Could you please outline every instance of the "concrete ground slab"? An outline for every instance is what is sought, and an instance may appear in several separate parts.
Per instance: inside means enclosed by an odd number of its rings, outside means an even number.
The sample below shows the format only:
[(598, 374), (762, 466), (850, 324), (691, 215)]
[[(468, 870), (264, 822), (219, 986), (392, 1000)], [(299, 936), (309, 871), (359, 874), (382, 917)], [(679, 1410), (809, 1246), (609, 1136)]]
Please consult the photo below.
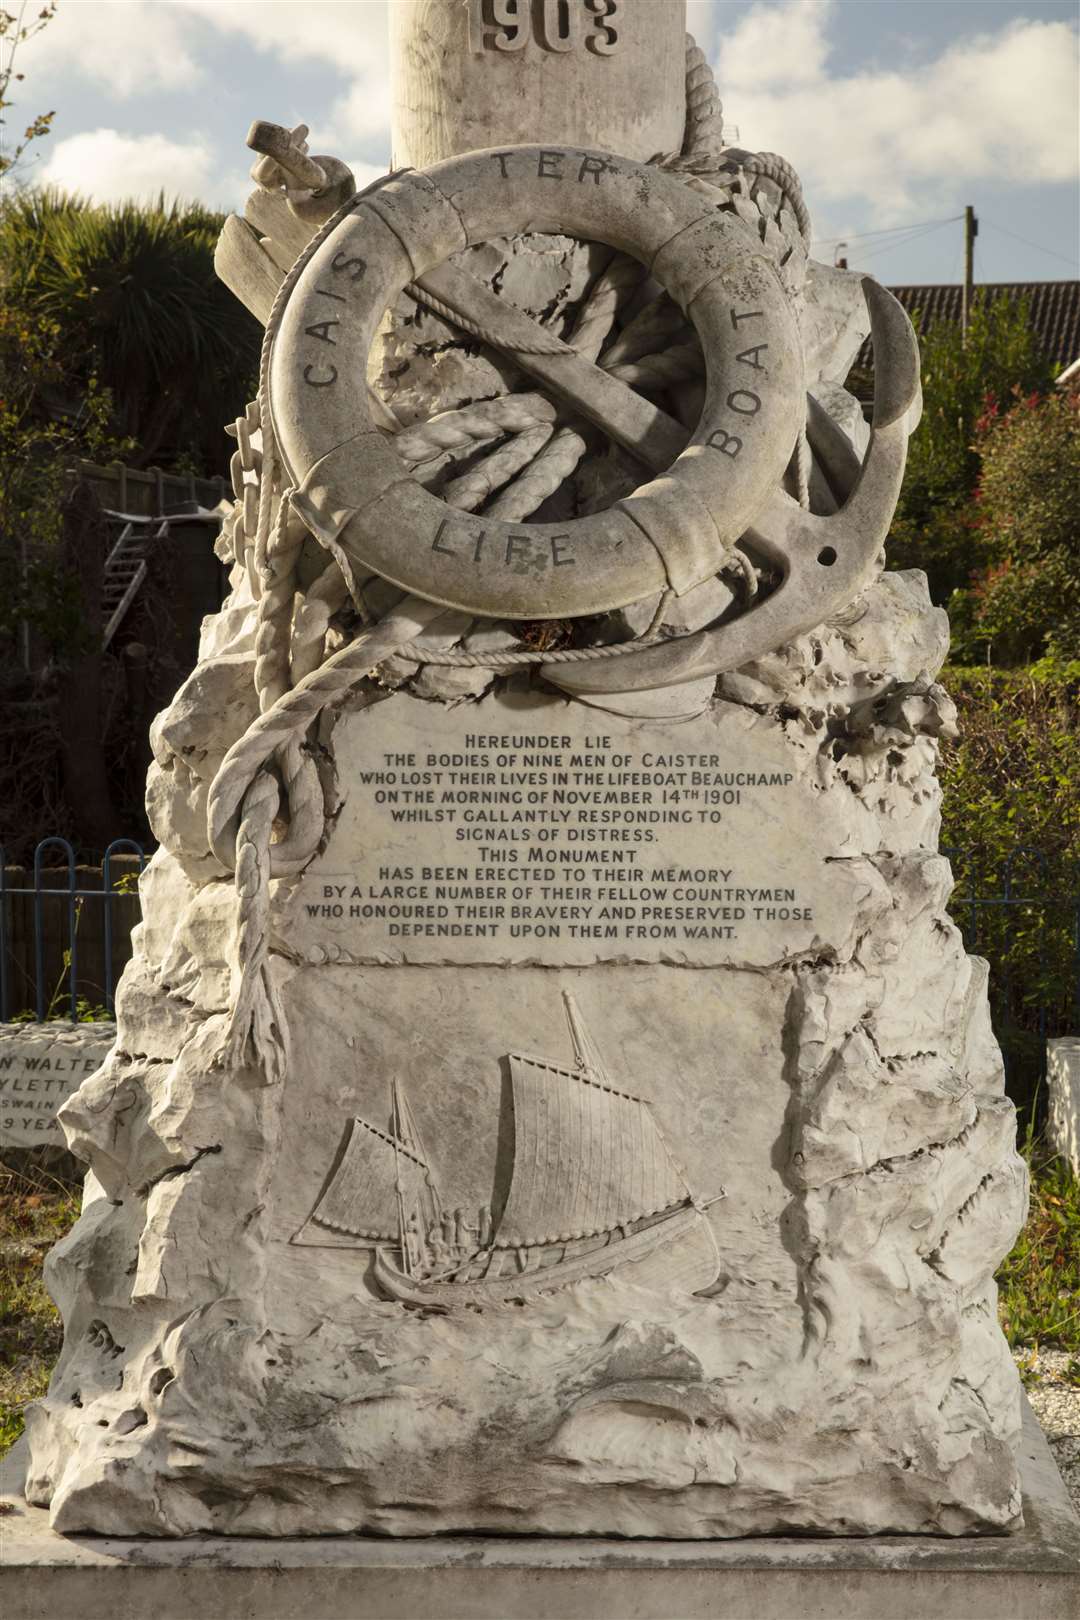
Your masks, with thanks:
[(761, 1538), (706, 1542), (474, 1537), (393, 1540), (368, 1537), (281, 1540), (201, 1537), (179, 1540), (58, 1535), (49, 1528), (47, 1511), (28, 1506), (22, 1495), (23, 1459), (19, 1446), (4, 1465), (0, 1609), (6, 1620), (270, 1620), (685, 1620), (1007, 1620), (1080, 1620), (1080, 1528), (1042, 1433), (1026, 1408), (1022, 1466), (1026, 1529), (1011, 1537), (946, 1539), (911, 1537), (860, 1539)]

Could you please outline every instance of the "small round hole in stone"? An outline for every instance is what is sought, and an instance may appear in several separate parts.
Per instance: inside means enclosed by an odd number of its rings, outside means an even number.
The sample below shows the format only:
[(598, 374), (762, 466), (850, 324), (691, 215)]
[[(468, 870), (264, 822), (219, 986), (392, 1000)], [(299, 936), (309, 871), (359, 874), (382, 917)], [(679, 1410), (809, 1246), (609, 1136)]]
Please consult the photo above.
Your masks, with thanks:
[(818, 554), (818, 562), (823, 566), (830, 567), (837, 561), (837, 554), (834, 548), (830, 546), (825, 546)]

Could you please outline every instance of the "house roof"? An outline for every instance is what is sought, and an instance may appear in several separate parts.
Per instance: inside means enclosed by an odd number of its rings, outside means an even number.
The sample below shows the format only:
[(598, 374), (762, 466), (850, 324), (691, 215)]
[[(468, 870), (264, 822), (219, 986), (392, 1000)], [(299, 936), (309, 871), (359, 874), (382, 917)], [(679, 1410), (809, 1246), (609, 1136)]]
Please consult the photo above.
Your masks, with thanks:
[[(1025, 283), (976, 284), (976, 297), (993, 299), (1003, 293), (1014, 299), (1027, 297), (1029, 321), (1042, 352), (1060, 370), (1080, 358), (1080, 280)], [(918, 311), (924, 327), (941, 320), (960, 324), (963, 286), (956, 284), (918, 286), (895, 286), (888, 288), (915, 320)], [(869, 339), (860, 352), (857, 363), (861, 367), (872, 367), (872, 351)]]

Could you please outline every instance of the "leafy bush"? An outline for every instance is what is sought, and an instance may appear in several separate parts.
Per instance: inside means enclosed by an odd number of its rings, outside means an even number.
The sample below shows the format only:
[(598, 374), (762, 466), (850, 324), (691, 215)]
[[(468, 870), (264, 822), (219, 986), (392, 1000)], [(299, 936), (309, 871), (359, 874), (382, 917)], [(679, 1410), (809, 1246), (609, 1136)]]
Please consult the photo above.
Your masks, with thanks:
[(0, 262), (5, 265), (4, 302), (13, 309), (54, 323), (67, 361), (65, 378), (39, 401), (48, 417), (62, 417), (78, 406), (87, 379), (94, 375), (115, 397), (116, 431), (133, 442), (135, 465), (156, 461), (217, 471), (227, 449), (222, 426), (254, 391), (261, 334), (260, 325), (216, 277), (212, 257), (223, 217), (196, 204), (144, 205), (131, 202), (102, 207), (48, 188), (15, 192), (0, 208)]
[[(1023, 1108), (1035, 1105), (1043, 1058), (1042, 1033), (1072, 1033), (1077, 993), (1076, 926), (1080, 887), (1080, 663), (1036, 666), (1026, 671), (949, 668), (942, 677), (959, 706), (960, 738), (943, 746), (940, 772), (943, 790), (942, 846), (952, 853), (957, 882), (951, 908), (971, 950), (991, 960), (991, 1002), (996, 1030), (1006, 1055), (1011, 1096)], [(1015, 905), (987, 904), (1009, 885)]]
[(996, 405), (989, 407), (979, 426), (975, 447), (981, 465), (973, 526), (985, 564), (974, 572), (969, 589), (958, 593), (950, 606), (954, 619), (954, 652), (963, 659), (985, 658), (999, 664), (1018, 664), (1038, 659), (1045, 653), (1061, 659), (1080, 650), (1080, 396), (1059, 393), (1043, 398), (1035, 396), (1019, 399), (1002, 415)]
[[(911, 440), (907, 472), (897, 516), (918, 524), (932, 519), (941, 506), (962, 506), (978, 483), (979, 466), (974, 444), (976, 428), (991, 401), (1009, 400), (1015, 388), (1026, 394), (1045, 391), (1051, 380), (1051, 368), (1039, 353), (1029, 321), (1027, 302), (1001, 294), (991, 301), (986, 295), (976, 295), (966, 337), (956, 323), (937, 321), (920, 330), (923, 411), (920, 424)], [(918, 314), (914, 324), (922, 328)]]
[[(0, 301), (0, 645), (15, 664), (19, 660), (14, 643), (24, 625), (43, 638), (51, 652), (85, 643), (88, 633), (81, 593), (61, 554), (62, 504), (70, 465), (79, 458), (108, 461), (121, 454), (129, 445), (111, 432), (112, 399), (91, 370), (77, 388), (72, 383), (60, 324), (49, 317)], [(41, 402), (61, 392), (69, 397), (68, 408), (53, 417)]]

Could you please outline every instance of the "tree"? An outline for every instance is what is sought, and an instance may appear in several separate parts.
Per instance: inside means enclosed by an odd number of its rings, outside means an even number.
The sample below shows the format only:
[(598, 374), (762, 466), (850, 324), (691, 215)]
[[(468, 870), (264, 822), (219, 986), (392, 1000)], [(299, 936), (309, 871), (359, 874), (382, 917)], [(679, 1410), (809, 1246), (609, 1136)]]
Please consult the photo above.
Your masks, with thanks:
[[(24, 74), (16, 69), (16, 59), (21, 47), (46, 27), (56, 14), (56, 0), (50, 0), (29, 23), (25, 22), (28, 0), (22, 0), (16, 14), (0, 9), (0, 130), (6, 134), (6, 111), (14, 104), (9, 95), (10, 85), (24, 81)], [(7, 140), (0, 134), (0, 177), (11, 178), (30, 145), (50, 131), (55, 110), (34, 116), (24, 130), (22, 137), (9, 147)], [(1, 55), (6, 47), (6, 59)]]
[[(70, 467), (82, 457), (107, 461), (127, 448), (110, 431), (111, 401), (91, 374), (79, 393), (65, 372), (65, 353), (57, 324), (40, 315), (29, 315), (0, 300), (0, 694), (0, 838), (15, 857), (38, 838), (63, 829), (95, 849), (114, 836), (118, 825), (107, 771), (102, 694), (107, 680), (101, 648), (101, 597), (104, 539), (101, 516), (87, 486), (72, 485)], [(42, 401), (61, 396), (72, 402), (62, 414), (46, 409)]]
[(921, 568), (928, 574), (932, 599), (943, 604), (955, 590), (967, 587), (973, 571), (990, 563), (985, 536), (973, 504), (981, 464), (976, 444), (977, 428), (987, 409), (1011, 398), (1016, 387), (1026, 394), (1043, 392), (1050, 385), (1050, 366), (1037, 351), (1024, 300), (1014, 301), (1004, 294), (992, 301), (977, 295), (966, 337), (953, 323), (937, 322), (920, 334), (924, 406), (922, 420), (910, 443), (907, 473), (889, 539), (889, 560), (891, 568)]
[[(80, 601), (62, 561), (62, 506), (69, 468), (80, 458), (111, 460), (128, 448), (111, 430), (112, 402), (92, 372), (78, 390), (66, 371), (66, 356), (59, 326), (42, 315), (28, 314), (0, 299), (0, 648), (6, 640), (9, 662), (26, 665), (28, 637), (39, 638), (51, 658), (72, 647), (86, 632)], [(67, 400), (64, 411), (50, 409), (48, 401)]]
[(974, 501), (975, 525), (986, 564), (974, 572), (967, 589), (955, 592), (950, 604), (956, 653), (967, 662), (991, 660), (1000, 666), (1030, 663), (1046, 655), (1060, 662), (1077, 656), (1080, 640), (1080, 395), (1059, 393), (1017, 399), (1007, 410), (989, 406), (974, 440), (980, 475)]
[(131, 461), (138, 466), (153, 462), (207, 472), (218, 470), (228, 449), (222, 425), (236, 413), (237, 401), (254, 394), (262, 328), (215, 276), (212, 254), (223, 217), (193, 203), (97, 206), (50, 189), (22, 190), (0, 208), (0, 259), (9, 266), (5, 301), (30, 317), (44, 317), (54, 324), (68, 359), (67, 375), (75, 397), (56, 395), (42, 402), (61, 414), (70, 409), (92, 375), (113, 395), (117, 433), (132, 442)]

